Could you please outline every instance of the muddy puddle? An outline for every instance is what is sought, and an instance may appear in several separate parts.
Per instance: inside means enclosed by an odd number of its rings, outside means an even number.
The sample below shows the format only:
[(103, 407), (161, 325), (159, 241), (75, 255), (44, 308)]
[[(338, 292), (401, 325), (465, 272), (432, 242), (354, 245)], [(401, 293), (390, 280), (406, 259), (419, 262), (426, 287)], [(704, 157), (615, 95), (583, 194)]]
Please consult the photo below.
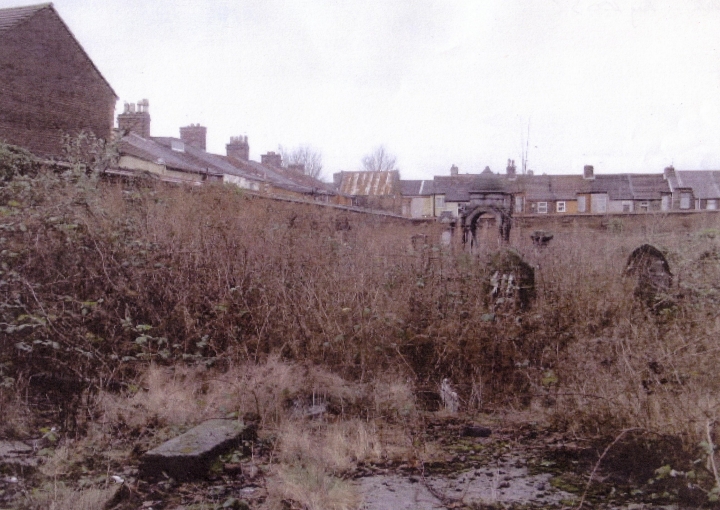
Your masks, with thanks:
[(524, 460), (518, 457), (505, 460), (494, 465), (443, 476), (404, 476), (394, 475), (372, 476), (359, 480), (358, 485), (364, 501), (363, 510), (431, 510), (468, 505), (482, 506), (497, 505), (503, 506), (533, 502), (542, 506), (558, 507), (572, 505), (576, 500), (576, 495), (554, 488), (551, 483), (552, 475), (548, 473), (540, 474), (530, 474)]

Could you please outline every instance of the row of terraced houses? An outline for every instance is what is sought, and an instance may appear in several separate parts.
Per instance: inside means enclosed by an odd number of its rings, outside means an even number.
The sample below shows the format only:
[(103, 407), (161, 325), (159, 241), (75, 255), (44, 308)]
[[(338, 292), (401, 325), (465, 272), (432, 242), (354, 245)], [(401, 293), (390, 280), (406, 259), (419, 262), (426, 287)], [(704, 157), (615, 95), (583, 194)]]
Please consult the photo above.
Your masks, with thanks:
[(120, 159), (108, 174), (128, 178), (146, 176), (168, 182), (197, 184), (220, 181), (238, 186), (250, 192), (278, 198), (308, 200), (328, 204), (386, 210), (409, 218), (428, 219), (457, 217), (468, 203), (480, 196), (499, 196), (512, 205), (514, 215), (554, 215), (632, 213), (702, 210), (718, 210), (720, 203), (720, 171), (676, 170), (671, 166), (657, 173), (625, 173), (596, 175), (593, 166), (587, 165), (575, 175), (534, 175), (530, 172), (518, 174), (514, 161), (509, 160), (504, 172), (493, 172), (488, 168), (478, 174), (461, 173), (454, 164), (448, 174), (424, 180), (402, 180), (398, 172), (338, 172), (330, 184), (305, 175), (302, 167), (283, 165), (281, 156), (273, 152), (262, 154), (260, 162), (250, 160), (248, 136), (233, 137), (227, 142), (225, 154), (211, 154), (206, 149), (206, 127), (195, 124), (179, 128), (180, 137), (151, 135), (149, 102), (145, 100), (125, 105), (114, 126), (114, 112), (118, 96), (90, 59), (52, 5), (48, 3), (0, 10), (0, 142), (25, 147), (40, 158), (62, 159), (62, 135), (91, 131), (104, 140), (118, 140)]
[(668, 211), (717, 210), (720, 206), (720, 171), (680, 170), (670, 166), (657, 173), (625, 173), (597, 175), (592, 165), (587, 165), (577, 175), (518, 174), (514, 161), (509, 160), (505, 172), (494, 173), (488, 168), (478, 174), (462, 174), (456, 166), (451, 167), (449, 175), (440, 175), (428, 180), (401, 180), (398, 172), (342, 172), (335, 174), (335, 185), (339, 191), (351, 194), (364, 203), (382, 207), (393, 207), (404, 216), (415, 218), (457, 217), (464, 206), (475, 197), (492, 193), (512, 196), (514, 215), (561, 215), (584, 214), (641, 213)]

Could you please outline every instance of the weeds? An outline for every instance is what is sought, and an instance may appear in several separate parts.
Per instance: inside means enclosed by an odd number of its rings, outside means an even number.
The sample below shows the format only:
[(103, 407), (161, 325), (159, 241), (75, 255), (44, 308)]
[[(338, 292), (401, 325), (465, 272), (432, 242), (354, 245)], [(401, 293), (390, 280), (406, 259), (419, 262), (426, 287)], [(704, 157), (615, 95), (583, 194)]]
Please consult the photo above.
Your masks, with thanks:
[[(681, 227), (672, 217), (648, 216), (637, 230), (629, 217), (616, 231), (562, 230), (540, 251), (516, 231), (511, 242), (517, 254), (535, 270), (533, 302), (521, 310), (490, 304), (495, 250), (481, 249), (474, 254), (440, 244), (440, 227), (250, 197), (229, 186), (211, 185), (196, 188), (102, 181), (92, 169), (105, 161), (82, 143), (72, 149), (92, 164), (50, 169), (23, 168), (22, 154), (13, 156), (0, 188), (0, 406), (4, 435), (21, 435), (49, 422), (62, 423), (63, 432), (90, 433), (99, 426), (119, 434), (160, 424), (182, 428), (203, 418), (252, 413), (266, 427), (281, 430), (290, 410), (320, 399), (332, 415), (356, 421), (357, 436), (339, 426), (312, 432), (311, 443), (321, 436), (334, 448), (332, 465), (342, 470), (349, 460), (387, 455), (383, 442), (397, 424), (417, 447), (420, 409), (438, 409), (440, 381), (449, 379), (462, 408), (489, 412), (505, 408), (548, 408), (561, 426), (614, 438), (621, 430), (635, 428), (681, 438), (688, 451), (707, 438), (706, 425), (720, 416), (716, 368), (718, 361), (720, 262), (716, 216), (700, 216)], [(663, 249), (675, 277), (664, 310), (653, 314), (633, 298), (633, 282), (620, 276), (631, 250), (646, 242)], [(332, 491), (316, 473), (289, 470), (281, 477), (312, 480)], [(426, 241), (411, 247), (411, 238), (420, 233)]]

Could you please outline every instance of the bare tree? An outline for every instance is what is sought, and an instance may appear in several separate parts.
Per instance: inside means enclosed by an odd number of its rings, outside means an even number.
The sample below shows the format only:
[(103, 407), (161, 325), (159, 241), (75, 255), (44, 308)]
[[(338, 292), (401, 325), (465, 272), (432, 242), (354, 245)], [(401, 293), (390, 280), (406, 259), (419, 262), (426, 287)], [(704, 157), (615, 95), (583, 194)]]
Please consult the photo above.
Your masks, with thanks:
[(302, 165), (305, 174), (317, 179), (321, 179), (323, 166), (322, 161), (322, 154), (314, 148), (308, 145), (302, 145), (292, 149), (287, 149), (280, 145), (278, 150), (282, 157), (283, 162), (283, 166), (288, 167), (292, 165)]
[(395, 156), (389, 153), (385, 147), (381, 145), (375, 148), (372, 153), (369, 154), (362, 158), (362, 164), (365, 171), (387, 171), (398, 170), (396, 167), (396, 160)]

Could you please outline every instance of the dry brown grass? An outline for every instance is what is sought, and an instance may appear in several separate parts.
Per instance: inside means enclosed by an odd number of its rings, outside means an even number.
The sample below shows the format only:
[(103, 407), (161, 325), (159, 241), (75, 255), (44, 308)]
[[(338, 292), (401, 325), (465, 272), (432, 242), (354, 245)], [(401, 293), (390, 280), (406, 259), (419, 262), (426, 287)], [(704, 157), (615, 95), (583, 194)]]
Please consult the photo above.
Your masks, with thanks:
[[(716, 377), (718, 320), (718, 220), (716, 215), (678, 216), (648, 215), (631, 225), (612, 220), (605, 231), (559, 227), (549, 248), (538, 251), (530, 245), (527, 230), (515, 229), (512, 246), (536, 268), (537, 298), (530, 311), (501, 313), (488, 321), (487, 264), (498, 245), (488, 241), (477, 254), (439, 246), (440, 225), (416, 226), (393, 220), (247, 197), (232, 188), (211, 185), (200, 188), (132, 187), (43, 174), (36, 178), (15, 178), (0, 188), (3, 237), (0, 259), (5, 283), (0, 321), (9, 340), (0, 345), (2, 381), (15, 381), (5, 395), (25, 395), (47, 406), (62, 400), (64, 416), (100, 414), (109, 425), (120, 419), (137, 427), (151, 420), (183, 427), (204, 417), (256, 412), (265, 427), (281, 424), (288, 408), (321, 397), (338, 413), (371, 421), (379, 417), (394, 423), (412, 422), (419, 406), (431, 407), (441, 378), (451, 378), (465, 407), (484, 411), (540, 405), (554, 408), (558, 421), (574, 427), (610, 432), (632, 425), (696, 440), (703, 424), (718, 417)], [(661, 315), (650, 313), (632, 298), (632, 284), (620, 276), (630, 251), (646, 241), (666, 250), (677, 282), (671, 293), (676, 305)], [(33, 388), (39, 374), (81, 382), (77, 396), (60, 400), (49, 388)], [(410, 236), (419, 232), (428, 234), (429, 246), (410, 249)], [(121, 385), (130, 384), (129, 396), (117, 396)]]

